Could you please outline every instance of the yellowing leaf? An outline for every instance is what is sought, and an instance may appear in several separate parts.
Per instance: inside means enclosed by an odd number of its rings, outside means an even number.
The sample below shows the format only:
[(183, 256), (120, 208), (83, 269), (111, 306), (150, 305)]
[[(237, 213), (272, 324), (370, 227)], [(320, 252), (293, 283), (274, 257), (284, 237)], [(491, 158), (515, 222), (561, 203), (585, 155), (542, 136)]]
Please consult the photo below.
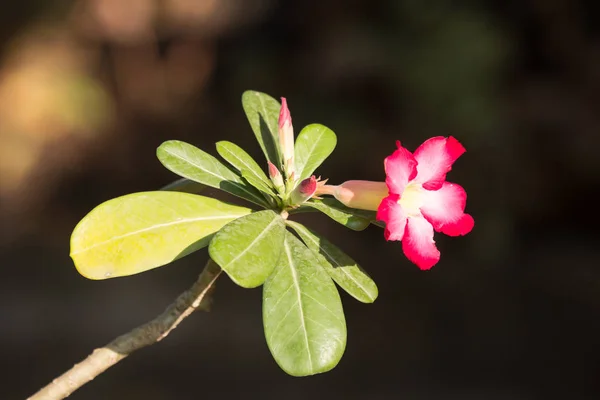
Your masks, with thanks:
[(130, 194), (110, 200), (98, 206), (82, 219), (74, 230), (71, 239), (71, 256), (79, 272), (85, 277), (96, 280), (135, 274), (164, 265), (208, 245), (214, 233), (229, 222), (250, 213), (250, 209), (232, 205), (207, 197), (185, 193), (165, 191), (155, 191)]

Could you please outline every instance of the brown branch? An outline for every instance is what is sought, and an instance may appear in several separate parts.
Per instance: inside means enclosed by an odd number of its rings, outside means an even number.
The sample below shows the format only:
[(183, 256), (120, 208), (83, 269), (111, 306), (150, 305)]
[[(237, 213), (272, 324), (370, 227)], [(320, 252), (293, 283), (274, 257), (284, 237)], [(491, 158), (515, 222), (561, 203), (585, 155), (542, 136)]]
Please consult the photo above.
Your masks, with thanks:
[(104, 347), (96, 349), (89, 356), (32, 396), (27, 400), (54, 400), (63, 399), (82, 386), (135, 351), (164, 339), (180, 322), (198, 308), (208, 310), (210, 303), (210, 293), (215, 281), (221, 272), (221, 268), (210, 259), (197, 280), (188, 290), (184, 292), (160, 315), (146, 323), (117, 338)]

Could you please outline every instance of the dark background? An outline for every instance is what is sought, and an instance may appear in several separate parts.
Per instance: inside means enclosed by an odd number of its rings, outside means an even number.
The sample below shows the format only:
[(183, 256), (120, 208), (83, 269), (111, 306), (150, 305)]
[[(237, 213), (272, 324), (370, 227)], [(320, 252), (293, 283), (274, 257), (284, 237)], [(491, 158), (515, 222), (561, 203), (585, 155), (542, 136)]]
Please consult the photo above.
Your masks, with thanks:
[(429, 136), (454, 135), (468, 148), (447, 178), (464, 186), (469, 196), (467, 211), (475, 217), (475, 230), (464, 238), (436, 237), (443, 258), (430, 272), (422, 272), (406, 260), (398, 243), (386, 243), (379, 228), (351, 232), (323, 216), (304, 217), (305, 222), (351, 254), (376, 280), (381, 294), (375, 303), (366, 306), (343, 294), (348, 330), (348, 349), (338, 366), (329, 373), (301, 379), (287, 376), (273, 362), (262, 335), (260, 291), (237, 288), (225, 276), (219, 280), (212, 312), (194, 314), (161, 343), (136, 353), (75, 393), (73, 399), (317, 398), (366, 399), (593, 399), (600, 395), (600, 252), (598, 206), (600, 126), (600, 4), (597, 0), (426, 1), (116, 0), (43, 1), (23, 0), (0, 5), (0, 274), (0, 399), (25, 398), (106, 342), (157, 315), (196, 278), (206, 259), (206, 250), (140, 275), (103, 281), (88, 281), (77, 273), (69, 257), (69, 236), (76, 223), (97, 204), (124, 193), (156, 189), (176, 178), (156, 160), (155, 149), (164, 139), (182, 139), (215, 154), (214, 141), (229, 139), (263, 159), (240, 105), (241, 92), (250, 88), (288, 99), (296, 131), (310, 122), (324, 123), (338, 134), (338, 148), (317, 172), (337, 184), (349, 179), (384, 180), (382, 160), (393, 151), (397, 138), (412, 151)]

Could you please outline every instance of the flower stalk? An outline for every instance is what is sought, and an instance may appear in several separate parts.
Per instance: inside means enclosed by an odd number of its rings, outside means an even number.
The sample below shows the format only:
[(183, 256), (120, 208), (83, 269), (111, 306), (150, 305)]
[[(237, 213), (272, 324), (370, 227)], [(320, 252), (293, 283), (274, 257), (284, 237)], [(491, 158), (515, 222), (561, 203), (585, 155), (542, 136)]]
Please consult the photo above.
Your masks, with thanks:
[(93, 379), (135, 351), (158, 342), (165, 338), (184, 319), (197, 309), (210, 310), (210, 296), (216, 280), (222, 272), (221, 268), (210, 258), (198, 279), (190, 288), (178, 296), (176, 300), (161, 314), (152, 320), (115, 339), (104, 347), (96, 349), (85, 359), (77, 364), (36, 393), (27, 400), (58, 400), (66, 398), (73, 392)]

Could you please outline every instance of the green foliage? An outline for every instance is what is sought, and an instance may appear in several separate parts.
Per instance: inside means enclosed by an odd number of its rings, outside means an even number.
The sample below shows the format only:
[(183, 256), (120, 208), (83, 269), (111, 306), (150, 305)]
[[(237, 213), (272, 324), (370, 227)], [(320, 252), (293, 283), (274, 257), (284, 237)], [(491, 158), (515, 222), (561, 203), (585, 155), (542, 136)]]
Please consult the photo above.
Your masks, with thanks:
[(295, 376), (303, 376), (326, 372), (336, 366), (345, 350), (346, 340), (346, 325), (340, 297), (331, 279), (320, 266), (313, 253), (308, 249), (295, 237), (287, 231), (283, 248), (283, 253), (273, 273), (266, 281), (263, 288), (263, 321), (266, 340), (273, 357), (280, 367), (289, 374)]
[(378, 289), (375, 283), (361, 267), (350, 257), (338, 248), (324, 238), (300, 224), (292, 221), (287, 221), (288, 226), (292, 227), (306, 245), (313, 253), (321, 265), (340, 287), (356, 299), (365, 303), (370, 303), (374, 302), (378, 295)]
[(227, 141), (216, 142), (217, 152), (228, 162), (241, 173), (243, 178), (247, 180), (252, 186), (268, 195), (274, 195), (273, 185), (262, 169), (252, 157), (237, 145)]
[(261, 285), (273, 270), (281, 252), (285, 228), (284, 221), (280, 215), (270, 210), (264, 210), (243, 217), (229, 223), (218, 232), (211, 241), (209, 248), (209, 253), (211, 257), (230, 277), (237, 284), (246, 288), (253, 288)]
[[(155, 192), (135, 193), (110, 200), (98, 206), (82, 219), (73, 232), (71, 243), (71, 255), (79, 272), (89, 279), (102, 279), (135, 274), (164, 265), (206, 246), (210, 256), (236, 284), (247, 289), (263, 285), (263, 320), (267, 344), (274, 358), (284, 371), (293, 376), (306, 376), (331, 370), (339, 361), (346, 346), (346, 325), (340, 297), (333, 280), (353, 297), (364, 303), (372, 303), (378, 296), (377, 286), (352, 258), (324, 238), (293, 220), (287, 223), (303, 240), (286, 231), (287, 216), (302, 212), (321, 212), (350, 229), (359, 231), (374, 223), (375, 213), (348, 208), (333, 198), (313, 199), (298, 205), (290, 194), (301, 180), (310, 177), (335, 148), (337, 139), (333, 131), (323, 125), (313, 124), (302, 129), (295, 143), (295, 174), (279, 179), (276, 188), (261, 166), (267, 162), (257, 162), (245, 151), (231, 142), (221, 141), (216, 144), (217, 153), (232, 166), (226, 166), (213, 156), (187, 143), (174, 140), (164, 142), (157, 150), (157, 157), (163, 165), (182, 178)], [(278, 168), (282, 168), (278, 131), (279, 102), (264, 93), (248, 91), (242, 95), (242, 104), (256, 138), (267, 159)], [(198, 195), (208, 186), (220, 189), (266, 209), (258, 211)]]
[(181, 176), (208, 186), (220, 189), (264, 207), (269, 206), (258, 191), (244, 182), (240, 176), (234, 173), (213, 156), (187, 143), (174, 140), (163, 142), (163, 144), (157, 149), (157, 156), (161, 163), (168, 169)]
[(361, 231), (365, 229), (369, 226), (370, 221), (366, 218), (357, 215), (356, 211), (345, 206), (335, 199), (329, 198), (318, 200), (314, 199), (303, 204), (303, 206), (310, 207), (320, 211), (335, 221), (345, 226), (350, 229), (357, 231)]
[(295, 164), (296, 176), (301, 180), (310, 177), (316, 169), (333, 151), (337, 143), (337, 139), (335, 133), (325, 126), (318, 124), (311, 124), (302, 129), (295, 143)]
[(252, 129), (261, 148), (267, 159), (276, 166), (281, 166), (281, 152), (279, 144), (278, 125), (279, 112), (281, 107), (279, 102), (267, 94), (255, 91), (245, 91), (242, 96), (242, 105)]
[(135, 274), (164, 265), (208, 245), (211, 236), (229, 222), (250, 213), (250, 209), (232, 205), (207, 197), (183, 193), (164, 191), (131, 194), (113, 199), (101, 204), (91, 211), (75, 228), (71, 238), (71, 256), (79, 273), (90, 279), (103, 279)]

